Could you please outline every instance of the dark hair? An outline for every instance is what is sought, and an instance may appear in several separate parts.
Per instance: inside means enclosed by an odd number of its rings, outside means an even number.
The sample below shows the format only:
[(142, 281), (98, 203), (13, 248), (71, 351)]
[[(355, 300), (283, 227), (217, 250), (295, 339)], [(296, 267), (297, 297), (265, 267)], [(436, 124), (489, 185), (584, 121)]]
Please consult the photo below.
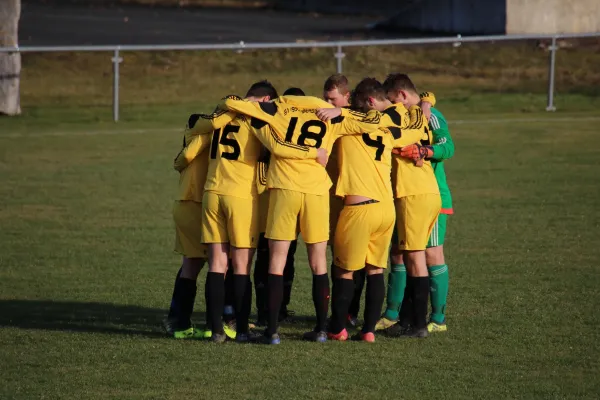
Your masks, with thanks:
[(246, 97), (260, 97), (269, 96), (271, 100), (278, 97), (277, 91), (271, 83), (266, 80), (262, 80), (251, 85), (251, 86), (246, 94)]
[(324, 84), (324, 91), (330, 91), (338, 88), (339, 93), (343, 95), (349, 92), (348, 79), (344, 75), (340, 74), (334, 74), (327, 79)]
[(288, 95), (297, 96), (305, 96), (305, 92), (301, 89), (296, 87), (289, 87), (283, 94), (284, 96)]
[(397, 91), (401, 90), (415, 92), (413, 93), (418, 93), (416, 88), (414, 84), (409, 77), (405, 74), (396, 73), (394, 74), (389, 74), (383, 84), (386, 93), (390, 91)]
[(365, 112), (369, 111), (368, 102), (369, 97), (374, 97), (382, 101), (386, 99), (386, 93), (381, 83), (374, 78), (364, 78), (356, 87), (353, 91), (351, 96), (350, 103), (353, 109)]

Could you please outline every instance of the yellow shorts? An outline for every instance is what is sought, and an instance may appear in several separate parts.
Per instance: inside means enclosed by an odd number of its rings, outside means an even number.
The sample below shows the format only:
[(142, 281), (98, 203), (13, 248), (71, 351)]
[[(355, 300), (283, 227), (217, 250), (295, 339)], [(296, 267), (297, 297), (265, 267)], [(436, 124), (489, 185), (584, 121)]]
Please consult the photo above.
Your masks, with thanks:
[(258, 219), (259, 233), (264, 233), (266, 230), (268, 212), (269, 204), (269, 190), (265, 190), (262, 194), (259, 195), (258, 200)]
[(202, 234), (202, 241), (205, 243), (230, 243), (232, 246), (240, 248), (255, 248), (258, 241), (258, 198), (245, 199), (232, 196), (217, 194), (213, 192), (205, 191), (203, 199)]
[(425, 250), (433, 227), (441, 209), (441, 198), (439, 194), (422, 194), (403, 197), (395, 200), (396, 212), (396, 219), (399, 249), (412, 251)]
[(335, 196), (330, 196), (330, 211), (329, 215), (330, 231), (330, 243), (333, 244), (334, 238), (335, 233), (340, 214), (344, 206), (344, 201), (341, 197)]
[(270, 189), (269, 210), (267, 221), (266, 238), (276, 240), (287, 240), (291, 241), (297, 238), (298, 226), (305, 243), (311, 244), (315, 243), (326, 242), (329, 236), (329, 193), (322, 195), (307, 194), (291, 190), (277, 189)]
[(395, 223), (395, 209), (392, 201), (359, 205), (344, 206), (340, 214), (334, 239), (334, 264), (342, 269), (350, 271), (360, 270), (367, 264), (386, 269), (389, 255), (389, 250)]
[(174, 250), (186, 257), (191, 258), (207, 258), (208, 254), (206, 245), (202, 243), (201, 233), (202, 211), (202, 204), (194, 201), (175, 201), (173, 208), (173, 217), (175, 224), (175, 246)]

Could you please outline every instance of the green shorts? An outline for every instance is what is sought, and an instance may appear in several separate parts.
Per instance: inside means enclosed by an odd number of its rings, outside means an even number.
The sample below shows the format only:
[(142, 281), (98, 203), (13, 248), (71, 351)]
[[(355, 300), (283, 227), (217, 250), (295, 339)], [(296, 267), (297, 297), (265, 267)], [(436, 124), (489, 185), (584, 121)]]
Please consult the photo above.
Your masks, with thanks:
[(439, 214), (439, 215), (433, 227), (427, 246), (427, 248), (439, 246), (443, 245), (445, 237), (447, 225), (448, 214)]

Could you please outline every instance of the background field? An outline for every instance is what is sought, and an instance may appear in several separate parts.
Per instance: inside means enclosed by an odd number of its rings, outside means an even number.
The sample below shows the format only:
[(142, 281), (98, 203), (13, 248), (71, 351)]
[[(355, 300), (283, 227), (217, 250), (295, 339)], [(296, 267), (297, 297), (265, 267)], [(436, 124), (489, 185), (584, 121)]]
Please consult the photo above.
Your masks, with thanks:
[[(451, 218), (446, 250), (452, 279), (449, 306), (449, 332), (420, 342), (379, 338), (373, 346), (359, 343), (304, 344), (297, 338), (313, 324), (305, 318), (282, 329), (284, 342), (278, 348), (173, 341), (162, 336), (160, 327), (180, 259), (172, 251), (173, 232), (170, 211), (178, 180), (170, 164), (180, 145), (180, 131), (190, 111), (208, 110), (221, 95), (232, 92), (242, 94), (249, 82), (267, 76), (281, 88), (296, 84), (319, 96), (322, 80), (333, 68), (330, 52), (277, 53), (266, 61), (250, 52), (233, 59), (226, 53), (125, 55), (122, 124), (110, 123), (110, 65), (106, 55), (24, 56), (23, 87), (24, 116), (0, 119), (0, 398), (230, 398), (420, 398), (598, 398), (600, 387), (598, 292), (599, 182), (597, 167), (600, 154), (597, 53), (592, 46), (560, 50), (558, 113), (541, 112), (545, 106), (544, 87), (547, 52), (530, 43), (515, 47), (483, 51), (476, 48), (416, 50), (412, 59), (401, 49), (381, 53), (363, 49), (349, 55), (344, 67), (354, 81), (366, 74), (379, 76), (392, 69), (410, 71), (422, 88), (436, 91), (440, 108), (449, 118), (457, 149), (455, 158), (448, 163), (449, 180), (454, 194), (456, 215)], [(291, 307), (302, 317), (311, 316), (310, 278), (303, 245), (298, 251), (297, 276)], [(196, 309), (204, 310), (200, 289)]]

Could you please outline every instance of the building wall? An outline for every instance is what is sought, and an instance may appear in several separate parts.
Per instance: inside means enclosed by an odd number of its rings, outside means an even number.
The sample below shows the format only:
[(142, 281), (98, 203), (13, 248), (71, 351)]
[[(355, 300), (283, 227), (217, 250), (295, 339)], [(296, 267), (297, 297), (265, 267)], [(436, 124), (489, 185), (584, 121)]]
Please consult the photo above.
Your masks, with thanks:
[(390, 25), (396, 28), (432, 32), (470, 34), (536, 34), (600, 32), (600, 0), (382, 0), (376, 1), (354, 0), (270, 0), (277, 6), (281, 8), (315, 12), (344, 12), (377, 15), (383, 16), (390, 19)]
[(538, 34), (600, 32), (600, 0), (507, 0), (507, 18), (506, 33), (513, 34)]

